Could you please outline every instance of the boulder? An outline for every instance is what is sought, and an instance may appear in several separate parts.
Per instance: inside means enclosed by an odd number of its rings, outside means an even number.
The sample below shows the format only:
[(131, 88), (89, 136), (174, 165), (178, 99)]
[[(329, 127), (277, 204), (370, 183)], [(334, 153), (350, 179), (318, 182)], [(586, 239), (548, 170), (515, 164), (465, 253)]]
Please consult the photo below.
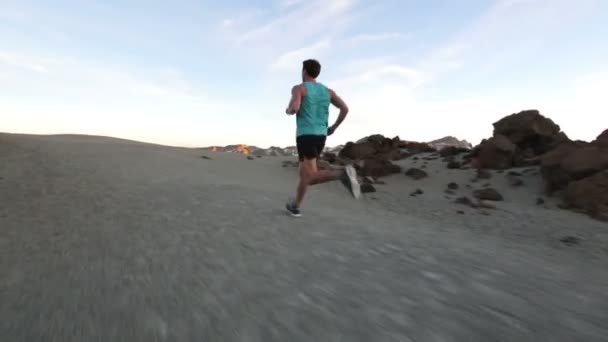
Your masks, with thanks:
[(470, 149), (468, 148), (459, 147), (455, 146), (449, 146), (442, 148), (439, 152), (440, 156), (444, 157), (452, 157), (461, 154), (470, 152)]
[(428, 177), (428, 173), (423, 170), (416, 168), (410, 168), (405, 172), (405, 176), (406, 175), (413, 179), (418, 180)]
[(368, 143), (356, 143), (348, 142), (344, 147), (339, 153), (339, 158), (345, 158), (353, 160), (360, 160), (372, 158), (376, 153), (375, 148)]
[(593, 144), (603, 147), (604, 147), (608, 148), (608, 129), (605, 129), (593, 142)]
[(583, 179), (603, 170), (608, 169), (608, 147), (603, 147), (595, 143), (573, 142), (566, 142), (541, 157), (541, 173), (545, 181), (547, 191), (551, 193), (557, 190), (564, 189), (570, 182)]
[(401, 172), (402, 170), (400, 166), (394, 164), (389, 161), (385, 160), (373, 159), (368, 159), (370, 160), (365, 160), (359, 168), (360, 173), (364, 176), (379, 177), (384, 177), (392, 174), (396, 174)]
[(325, 152), (320, 158), (330, 163), (335, 163), (338, 161), (338, 157), (335, 153), (329, 152)]
[(543, 116), (536, 110), (527, 110), (518, 113), (509, 115), (494, 123), (494, 136), (502, 135), (506, 137), (522, 151), (529, 150), (528, 154), (539, 155), (545, 153), (564, 141), (568, 140), (567, 136), (562, 132), (559, 126), (550, 119)]
[(503, 197), (496, 189), (492, 188), (485, 188), (483, 189), (479, 189), (474, 191), (473, 194), (474, 197), (480, 200), (501, 201), (504, 199)]
[(583, 179), (575, 181), (569, 184), (564, 194), (564, 200), (568, 206), (584, 210), (593, 217), (602, 218), (608, 213), (608, 169)]
[(476, 162), (481, 168), (500, 169), (506, 169), (513, 166), (513, 158), (517, 148), (505, 135), (497, 135), (480, 143), (473, 152), (476, 157)]
[(479, 179), (490, 179), (493, 177), (491, 172), (485, 169), (478, 169), (476, 173), (476, 178)]
[(379, 159), (382, 160), (398, 160), (402, 158), (403, 154), (399, 147), (400, 141), (398, 137), (391, 139), (385, 137), (381, 135), (372, 135), (365, 138), (361, 139), (355, 143), (351, 142), (347, 143), (338, 155), (341, 158), (345, 158), (353, 160)]
[(457, 161), (452, 160), (447, 163), (447, 168), (450, 169), (457, 169), (461, 168), (461, 163)]

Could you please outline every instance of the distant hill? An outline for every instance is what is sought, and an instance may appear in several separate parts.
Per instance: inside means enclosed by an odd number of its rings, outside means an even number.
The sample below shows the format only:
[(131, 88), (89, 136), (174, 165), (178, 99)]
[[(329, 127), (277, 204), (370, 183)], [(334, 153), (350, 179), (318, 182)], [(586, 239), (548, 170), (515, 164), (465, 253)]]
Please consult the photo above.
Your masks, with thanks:
[[(201, 148), (203, 150), (213, 152), (233, 153), (260, 156), (297, 156), (297, 150), (296, 146), (281, 147), (273, 146), (266, 148), (261, 148), (256, 146), (243, 144), (233, 144), (235, 145), (219, 146), (212, 146)], [(460, 140), (452, 136), (448, 136), (426, 143), (430, 146), (438, 150), (444, 147), (453, 146), (471, 149), (473, 145), (465, 140)], [(325, 147), (324, 152), (338, 153), (343, 149), (344, 145), (340, 145), (332, 147)]]
[(233, 153), (250, 155), (263, 156), (297, 156), (297, 150), (296, 146), (291, 146), (283, 148), (274, 146), (266, 149), (255, 146), (252, 146), (244, 144), (236, 144), (238, 145), (217, 146), (213, 146), (201, 148), (202, 150), (214, 152), (218, 152)]
[(445, 147), (452, 146), (462, 148), (466, 148), (470, 149), (473, 147), (472, 144), (465, 140), (460, 140), (455, 137), (451, 136), (445, 136), (447, 137), (440, 138), (427, 143), (427, 144), (436, 149), (439, 150)]
[(201, 148), (201, 150), (216, 152), (238, 153), (241, 154), (250, 154), (251, 150), (258, 150), (259, 148), (254, 146), (250, 146), (245, 144), (236, 144), (238, 145), (217, 146), (213, 146)]

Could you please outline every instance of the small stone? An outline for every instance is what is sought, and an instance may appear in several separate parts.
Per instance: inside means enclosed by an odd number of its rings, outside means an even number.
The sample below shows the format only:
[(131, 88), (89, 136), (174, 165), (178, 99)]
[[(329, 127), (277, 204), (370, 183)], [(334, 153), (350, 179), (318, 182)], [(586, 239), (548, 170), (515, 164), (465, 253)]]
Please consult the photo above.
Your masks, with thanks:
[(542, 198), (537, 198), (536, 203), (537, 205), (541, 205), (545, 204), (545, 200)]
[(458, 209), (457, 214), (463, 215), (466, 213), (464, 211), (460, 210), (459, 211)]
[[(205, 155), (204, 155), (202, 156), (201, 157), (201, 158), (207, 160), (211, 160), (212, 158)], [(1, 180), (1, 176), (0, 178)]]
[(446, 189), (444, 192), (447, 194), (451, 195), (455, 195), (455, 192), (454, 191), (450, 189)]
[(496, 209), (496, 207), (494, 205), (484, 201), (480, 200), (478, 200), (477, 205), (477, 207), (481, 208), (490, 209)]
[(506, 174), (509, 176), (519, 177), (523, 175), (522, 174), (516, 171), (510, 171)]
[(465, 196), (462, 197), (458, 198), (454, 201), (454, 202), (458, 204), (461, 204), (473, 207), (475, 207), (474, 203), (471, 200), (471, 199)]
[(258, 158), (262, 158), (262, 156), (260, 155), (255, 156)]
[(492, 215), (488, 212), (483, 210), (479, 212), (481, 215), (487, 216), (491, 216)]
[(524, 181), (522, 179), (515, 176), (508, 175), (507, 178), (507, 180), (510, 186), (515, 187), (519, 187), (524, 185)]
[(360, 185), (362, 194), (363, 193), (369, 193), (376, 192), (376, 191), (375, 187), (371, 184), (368, 183), (364, 183)]
[(448, 189), (455, 190), (459, 189), (459, 185), (457, 183), (453, 182), (452, 182), (447, 185)]
[(410, 193), (410, 196), (415, 197), (415, 196), (424, 194), (424, 191), (420, 189), (416, 189), (414, 192)]
[(560, 239), (560, 242), (564, 243), (565, 245), (570, 246), (579, 245), (581, 241), (580, 238), (572, 236), (565, 236)]
[(247, 156), (247, 159), (250, 160), (254, 160), (255, 158), (251, 156)]
[(492, 188), (486, 188), (484, 189), (479, 189), (474, 191), (473, 194), (474, 197), (480, 200), (501, 201), (505, 199), (503, 197), (496, 189)]
[(405, 172), (405, 176), (406, 175), (415, 180), (420, 180), (420, 179), (428, 177), (428, 173), (420, 169), (415, 168), (411, 168)]

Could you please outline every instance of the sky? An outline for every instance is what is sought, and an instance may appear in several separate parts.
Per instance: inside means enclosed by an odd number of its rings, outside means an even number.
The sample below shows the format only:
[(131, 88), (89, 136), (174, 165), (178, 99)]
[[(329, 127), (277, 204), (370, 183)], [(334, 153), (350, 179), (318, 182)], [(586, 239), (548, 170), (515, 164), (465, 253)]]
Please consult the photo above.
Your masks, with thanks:
[[(427, 141), (449, 135), (475, 143), (492, 135), (492, 123), (505, 116), (526, 109), (537, 109), (555, 121), (571, 139), (592, 140), (608, 127), (608, 0), (374, 0), (226, 0), (222, 1), (96, 0), (0, 0), (0, 131), (14, 133), (103, 135), (177, 146), (189, 147), (243, 143), (265, 147), (295, 145), (295, 117), (284, 115), (292, 86), (301, 81), (302, 60), (315, 57), (323, 64), (319, 81), (336, 91), (348, 104), (351, 112), (327, 145), (337, 145), (377, 133), (406, 140)], [(337, 109), (330, 110), (330, 124), (337, 116)]]

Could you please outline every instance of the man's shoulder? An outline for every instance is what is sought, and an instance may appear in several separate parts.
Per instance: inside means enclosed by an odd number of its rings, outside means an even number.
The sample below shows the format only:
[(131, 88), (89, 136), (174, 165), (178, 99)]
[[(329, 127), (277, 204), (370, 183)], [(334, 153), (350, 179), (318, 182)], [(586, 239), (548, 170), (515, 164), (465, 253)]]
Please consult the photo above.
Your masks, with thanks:
[(303, 95), (306, 93), (306, 87), (304, 83), (299, 83), (301, 84), (297, 84), (292, 87), (292, 93), (298, 92), (299, 93)]

